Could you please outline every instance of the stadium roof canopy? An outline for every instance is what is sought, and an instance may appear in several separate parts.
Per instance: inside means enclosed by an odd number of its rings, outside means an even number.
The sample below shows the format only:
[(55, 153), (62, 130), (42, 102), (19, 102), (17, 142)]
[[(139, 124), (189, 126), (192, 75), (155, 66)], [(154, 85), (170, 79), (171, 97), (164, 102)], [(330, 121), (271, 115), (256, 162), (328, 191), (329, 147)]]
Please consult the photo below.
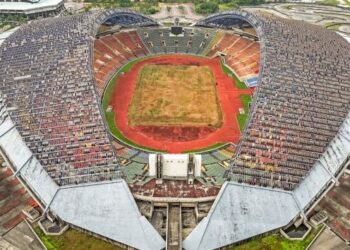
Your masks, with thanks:
[(56, 195), (50, 206), (51, 210), (58, 214), (60, 218), (72, 224), (111, 239), (139, 249), (162, 249), (164, 246), (164, 241), (155, 229), (144, 216), (141, 215), (130, 191), (124, 180), (118, 180), (113, 182), (93, 184), (87, 184), (78, 186), (66, 187), (59, 190)]
[(257, 235), (282, 227), (287, 224), (299, 213), (299, 209), (294, 200), (292, 193), (284, 191), (264, 188), (227, 182), (222, 188), (217, 199), (207, 217), (202, 220), (188, 237), (184, 240), (184, 248), (188, 250), (193, 249), (213, 249), (246, 239), (253, 236)]

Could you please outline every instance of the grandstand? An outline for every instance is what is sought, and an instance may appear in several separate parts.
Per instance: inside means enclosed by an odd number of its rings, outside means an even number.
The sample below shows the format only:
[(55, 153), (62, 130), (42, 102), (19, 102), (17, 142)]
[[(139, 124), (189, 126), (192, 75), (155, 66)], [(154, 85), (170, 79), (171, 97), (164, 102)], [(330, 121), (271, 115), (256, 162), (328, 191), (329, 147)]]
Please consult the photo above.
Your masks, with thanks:
[(128, 32), (122, 32), (115, 34), (104, 36), (96, 40), (94, 47), (94, 66), (97, 91), (102, 98), (103, 91), (109, 79), (118, 68), (122, 65), (129, 61), (138, 57), (142, 57), (150, 54), (143, 44), (136, 32), (137, 31), (132, 31)]
[[(12, 188), (22, 182), (28, 193), (19, 191), (20, 195), (10, 207), (0, 207), (0, 212), (25, 205), (41, 208), (69, 224), (108, 239), (123, 247), (143, 249), (163, 249), (170, 240), (166, 231), (168, 220), (164, 219), (170, 208), (177, 208), (175, 215), (181, 219), (182, 208), (191, 207), (186, 216), (188, 224), (198, 223), (192, 231), (186, 230), (186, 238), (181, 238), (176, 230), (171, 232), (184, 249), (212, 249), (227, 246), (308, 219), (308, 213), (325, 191), (335, 185), (348, 163), (350, 150), (349, 104), (350, 73), (348, 69), (350, 58), (349, 44), (335, 33), (303, 22), (287, 20), (261, 12), (230, 11), (212, 15), (201, 20), (193, 27), (185, 27), (180, 34), (172, 34), (171, 28), (161, 27), (151, 18), (127, 10), (108, 10), (32, 22), (20, 28), (5, 40), (0, 46), (0, 151), (9, 169), (0, 170), (0, 183), (10, 187), (9, 192), (0, 196), (17, 196), (16, 190)], [(192, 185), (183, 180), (162, 180), (148, 176), (148, 150), (136, 147), (132, 143), (114, 139), (108, 130), (101, 101), (108, 83), (117, 71), (134, 60), (168, 53), (187, 54), (210, 58), (220, 57), (235, 76), (250, 87), (256, 87), (248, 116), (248, 121), (237, 144), (229, 143), (201, 151), (202, 163), (201, 175)], [(102, 24), (113, 28), (107, 32), (97, 33)], [(1, 228), (16, 224), (22, 218), (16, 217)], [(146, 207), (147, 215), (140, 212), (142, 206)], [(341, 227), (333, 217), (335, 227)], [(176, 221), (177, 228), (183, 224)]]
[[(336, 136), (340, 126), (346, 117), (349, 108), (348, 93), (344, 91), (347, 87), (345, 79), (349, 79), (349, 73), (346, 69), (346, 64), (343, 60), (342, 53), (348, 56), (348, 52), (332, 48), (334, 44), (333, 37), (319, 27), (315, 26), (308, 27), (315, 35), (311, 37), (301, 23), (291, 23), (287, 20), (283, 20), (284, 27), (278, 30), (285, 35), (278, 38), (288, 41), (270, 57), (280, 58), (278, 65), (272, 66), (266, 60), (264, 66), (269, 65), (270, 72), (277, 72), (281, 73), (273, 82), (270, 75), (264, 75), (255, 99), (255, 103), (250, 122), (245, 135), (240, 142), (239, 151), (231, 171), (238, 174), (235, 178), (240, 181), (255, 182), (257, 178), (249, 178), (248, 176), (255, 176), (261, 173), (266, 176), (260, 179), (262, 185), (276, 185), (285, 189), (294, 189), (325, 150), (331, 140)], [(302, 53), (304, 47), (319, 51), (322, 46), (328, 46), (328, 50), (322, 55), (312, 56), (298, 59), (291, 68), (280, 55), (284, 53), (291, 53), (292, 49), (296, 55)], [(312, 69), (317, 60), (337, 62), (334, 64), (318, 68), (308, 75), (309, 70), (305, 65), (312, 65)], [(297, 37), (283, 33), (287, 26), (289, 30), (304, 31)], [(339, 39), (336, 43), (339, 48), (349, 46), (344, 40)], [(340, 145), (333, 149), (335, 154), (342, 155), (344, 152)], [(282, 43), (277, 39), (272, 37), (267, 43), (276, 44)], [(265, 102), (265, 98), (274, 94), (278, 88), (278, 93), (269, 102)], [(250, 172), (247, 177), (240, 179), (240, 174), (246, 170)], [(291, 47), (292, 43), (301, 43), (303, 47)], [(273, 169), (272, 173), (265, 175), (267, 169)], [(270, 23), (274, 18), (264, 16)], [(309, 76), (296, 78), (295, 75), (307, 75)], [(264, 77), (270, 78), (269, 82), (264, 81)], [(319, 41), (321, 45), (315, 45), (314, 41)], [(328, 82), (327, 86), (321, 85)]]
[[(76, 22), (88, 22), (83, 16), (73, 16), (71, 22), (63, 18), (56, 22), (52, 20), (42, 23), (43, 27), (39, 27), (35, 21), (26, 29), (20, 29), (7, 39), (2, 46), (6, 48), (1, 54), (1, 93), (6, 96), (6, 103), (10, 110), (10, 115), (16, 124), (17, 129), (35, 157), (42, 162), (50, 176), (61, 185), (92, 181), (114, 179), (118, 174), (118, 168), (112, 148), (101, 116), (98, 111), (98, 100), (95, 94), (93, 86), (88, 84), (92, 79), (89, 73), (89, 69), (81, 67), (81, 65), (89, 65), (89, 50), (81, 44), (86, 40), (77, 31)], [(32, 37), (32, 43), (25, 42), (28, 36)], [(46, 74), (40, 74), (42, 68), (46, 69)], [(78, 75), (81, 83), (74, 82)], [(64, 26), (67, 32), (61, 32)], [(57, 34), (54, 36), (48, 34), (52, 32)], [(77, 42), (67, 43), (68, 40)], [(18, 46), (21, 42), (24, 46)], [(57, 42), (62, 46), (56, 46)], [(28, 53), (20, 53), (24, 50)], [(52, 57), (46, 57), (48, 53)], [(89, 178), (85, 176), (90, 173)]]
[(240, 35), (228, 33), (218, 33), (217, 36), (220, 36), (214, 40), (218, 40), (211, 48), (206, 55), (210, 57), (215, 55), (220, 54), (224, 55), (225, 63), (233, 70), (240, 80), (246, 80), (249, 86), (255, 86), (254, 81), (257, 77), (259, 72), (260, 52), (260, 47), (258, 42), (242, 36)]
[(140, 30), (139, 28), (138, 33), (148, 48), (153, 54), (170, 53), (180, 53), (197, 54), (201, 54), (208, 45), (211, 40), (213, 36), (213, 32), (211, 30), (191, 28), (184, 28), (181, 34), (177, 35), (173, 35), (170, 28), (158, 28), (156, 29), (149, 28)]

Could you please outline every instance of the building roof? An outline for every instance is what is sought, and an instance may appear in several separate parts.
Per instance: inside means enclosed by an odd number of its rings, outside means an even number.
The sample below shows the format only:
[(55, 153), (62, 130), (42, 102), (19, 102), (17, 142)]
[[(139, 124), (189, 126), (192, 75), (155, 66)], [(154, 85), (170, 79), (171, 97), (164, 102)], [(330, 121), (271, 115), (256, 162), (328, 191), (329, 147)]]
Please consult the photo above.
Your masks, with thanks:
[(63, 4), (63, 0), (42, 0), (36, 3), (24, 2), (0, 2), (0, 12), (25, 12), (28, 14), (33, 13), (40, 10), (42, 11), (56, 9), (58, 5)]
[(336, 136), (329, 144), (326, 150), (312, 168), (299, 185), (292, 191), (283, 191), (279, 189), (266, 188), (262, 187), (233, 182), (226, 182), (220, 191), (207, 217), (204, 218), (184, 241), (184, 246), (187, 250), (202, 249), (212, 249), (235, 243), (278, 228), (285, 226), (299, 214), (305, 212), (310, 206), (328, 186), (330, 182), (334, 181), (338, 173), (348, 164), (348, 160), (350, 153), (350, 113), (349, 113)]
[(218, 248), (236, 242), (279, 228), (285, 225), (298, 214), (299, 209), (294, 200), (292, 193), (280, 190), (264, 188), (242, 184), (238, 184), (231, 182), (226, 182), (222, 188), (207, 217), (206, 216), (185, 240), (183, 245), (186, 250), (202, 249), (201, 250)]
[(7, 114), (4, 107), (0, 107), (0, 146), (9, 161), (11, 166), (35, 195), (42, 202), (46, 209), (50, 209), (58, 216), (66, 222), (87, 230), (102, 236), (133, 247), (146, 250), (161, 249), (165, 247), (165, 242), (159, 234), (152, 226), (145, 217), (140, 214), (136, 203), (125, 181), (120, 179), (116, 181), (108, 182), (103, 182), (86, 185), (80, 185), (68, 186), (61, 188), (55, 183), (45, 170), (37, 159), (31, 152), (24, 142), (11, 119)]
[(89, 184), (69, 187), (65, 187), (59, 190), (49, 208), (61, 217), (60, 218), (72, 224), (111, 239), (139, 249), (146, 249), (150, 250), (161, 249), (165, 247), (165, 243), (163, 239), (147, 220), (139, 211), (135, 201), (124, 179), (107, 183)]

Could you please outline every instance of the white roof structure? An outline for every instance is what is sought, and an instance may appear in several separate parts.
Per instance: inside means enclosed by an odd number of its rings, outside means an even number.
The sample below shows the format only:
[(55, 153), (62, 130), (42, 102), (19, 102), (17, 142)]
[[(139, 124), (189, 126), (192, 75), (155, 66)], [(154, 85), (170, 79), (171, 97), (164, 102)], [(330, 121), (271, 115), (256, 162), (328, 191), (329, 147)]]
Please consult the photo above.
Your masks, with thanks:
[(188, 250), (201, 249), (214, 249), (258, 235), (284, 226), (300, 212), (294, 200), (292, 193), (290, 192), (240, 184), (230, 182), (226, 182), (222, 188), (207, 217), (203, 219), (186, 239), (183, 244), (184, 248)]
[(47, 205), (52, 199), (58, 188), (57, 184), (54, 182), (43, 168), (37, 159), (33, 156), (31, 152), (27, 146), (23, 141), (19, 133), (15, 127), (13, 122), (4, 111), (1, 115), (4, 119), (0, 126), (0, 146), (3, 150), (4, 155), (16, 172), (16, 174), (20, 174), (27, 184), (44, 205)]
[(47, 209), (49, 208), (57, 215), (66, 222), (108, 238), (139, 249), (152, 250), (161, 249), (165, 247), (165, 242), (162, 238), (145, 217), (140, 214), (136, 203), (127, 185), (124, 180), (119, 180), (111, 182), (104, 182), (82, 185), (59, 187), (51, 178), (23, 141), (4, 107), (0, 109), (0, 146), (3, 150), (4, 156), (10, 163), (18, 175), (20, 175), (32, 192), (37, 196)]
[(59, 5), (63, 4), (63, 0), (42, 0), (36, 3), (26, 2), (0, 2), (0, 12), (23, 12), (26, 14), (30, 14), (38, 12), (48, 11), (55, 10)]
[(162, 154), (163, 159), (166, 161), (175, 161), (188, 160), (188, 154)]
[(58, 185), (54, 182), (43, 168), (39, 161), (33, 156), (26, 164), (23, 168), (20, 169), (20, 176), (24, 179), (26, 183), (41, 201), (47, 206), (48, 206), (54, 197), (58, 189)]
[(344, 33), (338, 32), (336, 33), (343, 37), (346, 41), (350, 43), (350, 35), (345, 35)]
[(141, 215), (130, 191), (124, 180), (118, 180), (113, 182), (82, 185), (60, 188), (50, 206), (50, 209), (60, 216), (60, 218), (72, 224), (108, 238), (139, 249), (147, 249), (151, 250), (164, 248), (165, 244), (162, 238), (145, 217)]
[(342, 125), (337, 136), (332, 140), (324, 153), (314, 165), (308, 174), (295, 190), (291, 191), (283, 191), (279, 189), (275, 189), (230, 182), (225, 183), (215, 201), (207, 217), (204, 218), (184, 241), (183, 245), (185, 249), (190, 250), (201, 249), (212, 249), (221, 247), (253, 237), (257, 235), (283, 227), (293, 220), (298, 214), (304, 212), (319, 196), (335, 178), (339, 172), (347, 163), (350, 153), (350, 112)]

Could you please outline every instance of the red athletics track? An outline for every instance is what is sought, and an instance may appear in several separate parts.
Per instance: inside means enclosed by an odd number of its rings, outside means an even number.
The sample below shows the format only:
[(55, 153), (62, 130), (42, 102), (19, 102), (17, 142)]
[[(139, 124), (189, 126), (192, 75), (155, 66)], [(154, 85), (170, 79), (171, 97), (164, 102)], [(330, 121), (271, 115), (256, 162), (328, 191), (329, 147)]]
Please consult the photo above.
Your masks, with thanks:
[[(252, 95), (253, 89), (238, 89), (235, 85), (234, 80), (225, 74), (222, 70), (219, 58), (210, 59), (186, 55), (163, 55), (146, 59), (133, 65), (131, 70), (118, 78), (109, 103), (115, 113), (115, 120), (116, 126), (126, 138), (136, 143), (145, 147), (169, 152), (170, 153), (179, 153), (190, 150), (204, 148), (220, 142), (231, 142), (236, 143), (239, 141), (240, 133), (239, 126), (236, 118), (240, 107), (244, 107), (239, 98), (240, 95), (245, 94)], [(217, 90), (223, 115), (223, 126), (213, 131), (203, 133), (199, 133), (198, 137), (192, 136), (192, 140), (182, 141), (178, 141), (174, 140), (171, 131), (168, 138), (164, 137), (164, 133), (161, 137), (152, 135), (152, 129), (144, 129), (141, 127), (133, 127), (128, 125), (128, 108), (131, 102), (140, 69), (146, 64), (162, 64), (185, 65), (198, 65), (202, 66), (206, 65), (211, 68), (215, 77), (217, 84)], [(178, 127), (177, 132), (182, 130)]]

